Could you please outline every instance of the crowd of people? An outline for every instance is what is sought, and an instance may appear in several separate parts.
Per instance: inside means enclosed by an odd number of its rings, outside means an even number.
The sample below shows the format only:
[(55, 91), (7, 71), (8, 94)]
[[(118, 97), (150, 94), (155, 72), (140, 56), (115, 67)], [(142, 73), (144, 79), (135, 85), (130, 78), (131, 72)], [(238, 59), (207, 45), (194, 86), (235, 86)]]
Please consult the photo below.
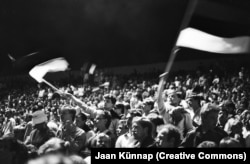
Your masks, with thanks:
[(136, 74), (132, 76), (107, 76), (103, 73), (86, 80), (84, 84), (79, 83), (63, 84), (57, 83), (58, 90), (54, 90), (42, 83), (37, 86), (26, 86), (25, 89), (17, 88), (12, 89), (0, 100), (0, 161), (6, 161), (6, 163), (45, 163), (49, 161), (59, 161), (63, 163), (90, 163), (91, 148), (208, 148), (250, 147), (250, 108), (249, 104), (250, 78), (248, 70), (242, 67), (231, 72), (222, 72), (215, 69), (201, 70), (191, 73), (151, 75), (143, 76)]

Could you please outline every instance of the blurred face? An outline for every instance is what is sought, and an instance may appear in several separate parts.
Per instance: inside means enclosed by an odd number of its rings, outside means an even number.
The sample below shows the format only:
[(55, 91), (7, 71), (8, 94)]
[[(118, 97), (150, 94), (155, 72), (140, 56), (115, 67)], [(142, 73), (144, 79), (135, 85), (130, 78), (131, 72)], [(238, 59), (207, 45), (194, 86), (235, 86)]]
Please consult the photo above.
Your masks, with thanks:
[(220, 110), (218, 114), (218, 121), (220, 124), (225, 125), (228, 119), (227, 120), (228, 116), (228, 115), (225, 111), (221, 110)]
[(144, 128), (139, 124), (137, 122), (133, 122), (132, 127), (132, 135), (133, 135), (135, 139), (139, 140), (145, 137), (146, 135), (147, 137), (147, 133), (146, 128)]
[(95, 126), (99, 129), (104, 128), (107, 121), (104, 117), (103, 113), (99, 113), (96, 115), (95, 122)]
[(192, 98), (190, 98), (186, 100), (190, 107), (194, 108), (197, 107), (198, 102)]
[(84, 125), (85, 121), (84, 119), (83, 121), (80, 115), (77, 115), (76, 118), (76, 123), (77, 127), (82, 127)]
[(60, 115), (61, 120), (64, 125), (66, 122), (71, 122), (72, 123), (73, 122), (71, 114), (70, 115), (69, 111), (63, 111)]
[(106, 135), (101, 135), (103, 136), (99, 136), (97, 139), (97, 143), (96, 144), (97, 148), (109, 148), (110, 146), (110, 138)]
[(121, 115), (122, 113), (122, 109), (120, 108), (116, 108), (115, 111), (118, 115)]
[(173, 143), (171, 143), (171, 142), (167, 140), (167, 132), (163, 131), (160, 131), (157, 136), (156, 139), (157, 143), (156, 141), (157, 145), (157, 147), (162, 148), (167, 148), (172, 147)]
[(171, 105), (172, 104), (178, 104), (179, 103), (179, 99), (176, 94), (170, 94), (169, 96), (168, 94), (168, 99)]
[(143, 106), (143, 110), (146, 114), (147, 113), (151, 110), (151, 105), (147, 104), (149, 103), (144, 103)]
[(125, 121), (120, 121), (118, 126), (116, 130), (117, 136), (119, 136), (127, 132), (128, 130), (126, 126), (126, 121), (124, 120)]
[(205, 120), (202, 121), (202, 125), (204, 125), (208, 130), (213, 129), (215, 128), (217, 123), (218, 117), (218, 113), (216, 112), (211, 112), (209, 113), (208, 113), (207, 117), (203, 119)]
[(113, 105), (111, 99), (104, 99), (104, 105), (105, 109), (109, 109), (113, 108)]

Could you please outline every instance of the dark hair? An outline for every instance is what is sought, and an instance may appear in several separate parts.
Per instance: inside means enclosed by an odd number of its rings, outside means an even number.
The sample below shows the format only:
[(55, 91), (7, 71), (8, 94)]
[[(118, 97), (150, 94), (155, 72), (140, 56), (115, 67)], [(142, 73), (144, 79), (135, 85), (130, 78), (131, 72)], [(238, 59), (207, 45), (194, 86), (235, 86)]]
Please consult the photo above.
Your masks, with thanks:
[(72, 106), (68, 105), (64, 105), (66, 106), (62, 106), (59, 110), (60, 113), (66, 112), (66, 111), (70, 113), (72, 115), (72, 119), (74, 122), (76, 114), (76, 111)]
[(101, 110), (99, 111), (102, 111), (103, 118), (106, 119), (107, 119), (107, 121), (105, 125), (106, 128), (109, 128), (111, 121), (111, 115), (110, 111), (104, 110), (105, 111)]
[(181, 133), (179, 129), (175, 126), (171, 124), (166, 124), (168, 125), (164, 125), (160, 126), (159, 131), (160, 132), (168, 133), (167, 134), (167, 140), (171, 140), (169, 139), (173, 138), (175, 139), (174, 146), (174, 147), (178, 147), (181, 142)]
[(132, 124), (133, 123), (135, 122), (139, 124), (144, 128), (148, 128), (148, 136), (152, 137), (153, 125), (149, 119), (144, 117), (137, 117), (133, 118)]
[(125, 106), (123, 105), (125, 104), (120, 103), (118, 104), (117, 105), (116, 103), (115, 108), (121, 109), (121, 112), (124, 113)]
[(116, 99), (113, 95), (107, 94), (103, 96), (105, 100), (106, 99), (110, 99), (113, 105), (114, 104), (115, 106), (116, 100)]

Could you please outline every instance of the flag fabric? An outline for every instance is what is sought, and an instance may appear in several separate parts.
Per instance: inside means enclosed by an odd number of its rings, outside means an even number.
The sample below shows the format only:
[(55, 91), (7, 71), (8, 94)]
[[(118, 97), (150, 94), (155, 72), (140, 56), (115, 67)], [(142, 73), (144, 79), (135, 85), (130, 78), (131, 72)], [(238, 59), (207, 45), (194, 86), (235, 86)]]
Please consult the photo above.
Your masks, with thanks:
[(89, 74), (94, 74), (95, 68), (96, 70), (96, 64), (92, 64), (89, 70)]
[(52, 59), (46, 62), (40, 64), (32, 68), (29, 73), (30, 76), (40, 83), (43, 81), (43, 77), (49, 72), (54, 72), (65, 71), (68, 67), (69, 64), (68, 63), (65, 59), (61, 57), (62, 58), (58, 58)]
[(246, 53), (250, 53), (250, 37), (248, 36), (243, 36), (231, 38), (226, 38), (215, 36), (193, 28), (185, 28), (185, 29), (181, 31), (177, 41), (176, 46), (190, 48), (205, 51), (215, 53), (229, 54)]

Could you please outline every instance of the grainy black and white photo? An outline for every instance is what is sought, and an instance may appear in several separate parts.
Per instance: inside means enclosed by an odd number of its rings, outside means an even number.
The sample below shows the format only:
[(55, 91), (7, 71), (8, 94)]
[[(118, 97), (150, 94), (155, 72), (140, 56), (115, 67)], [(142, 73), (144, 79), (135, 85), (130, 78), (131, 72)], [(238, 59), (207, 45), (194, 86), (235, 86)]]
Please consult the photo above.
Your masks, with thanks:
[[(195, 158), (194, 154), (187, 153), (185, 148), (211, 148), (215, 149), (220, 148), (250, 148), (250, 0), (244, 0), (21, 0), (0, 0), (0, 163), (11, 164), (90, 164), (94, 150), (101, 150), (94, 154), (96, 159), (130, 159), (128, 162), (134, 159), (155, 159), (154, 154), (134, 154), (128, 151), (120, 152), (119, 156), (115, 154), (108, 154), (100, 148), (133, 148), (141, 148), (138, 152), (144, 148), (166, 150), (182, 148), (183, 152), (176, 154), (168, 154), (164, 152), (157, 152), (160, 159), (167, 159), (171, 157)], [(221, 156), (202, 152), (198, 154), (203, 160)], [(242, 159), (246, 157), (245, 153), (232, 156)]]

